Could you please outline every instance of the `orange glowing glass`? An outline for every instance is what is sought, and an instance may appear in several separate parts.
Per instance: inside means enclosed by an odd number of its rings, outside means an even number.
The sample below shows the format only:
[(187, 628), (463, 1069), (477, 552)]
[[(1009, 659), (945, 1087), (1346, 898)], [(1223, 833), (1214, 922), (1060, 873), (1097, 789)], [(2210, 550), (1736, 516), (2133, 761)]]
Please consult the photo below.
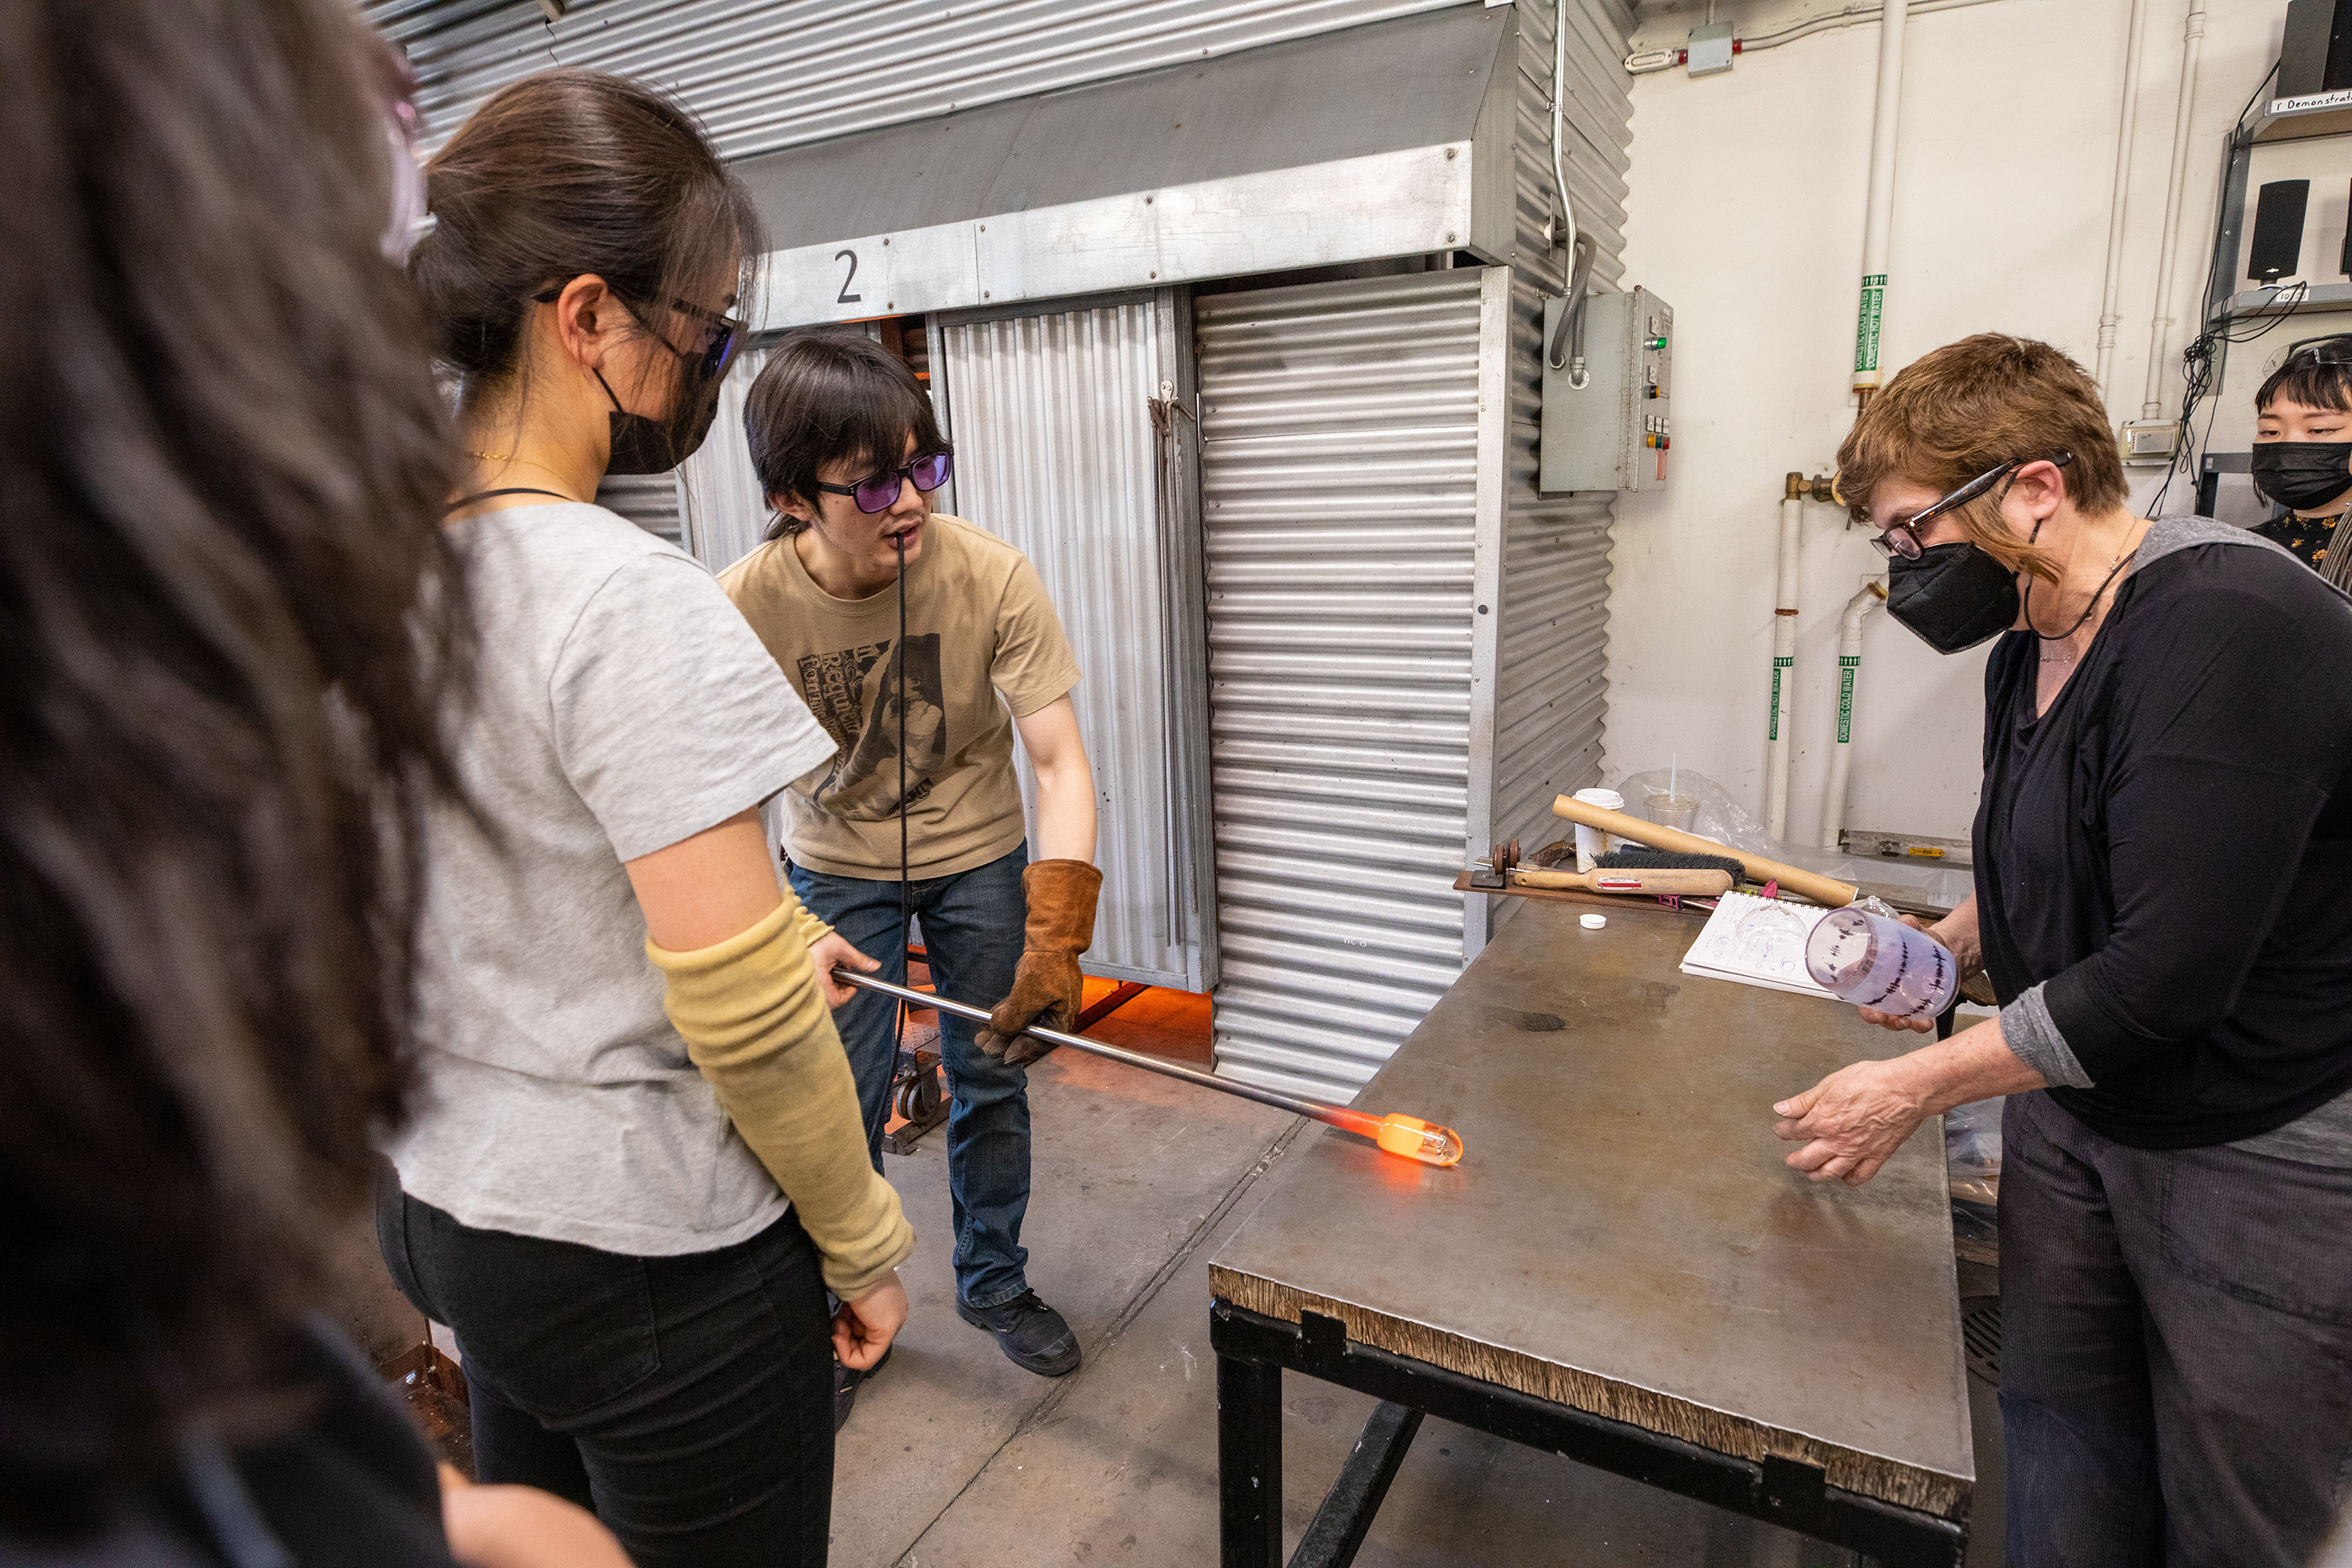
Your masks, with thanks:
[(1385, 1152), (1440, 1166), (1449, 1166), (1460, 1161), (1465, 1149), (1460, 1135), (1451, 1129), (1399, 1113), (1378, 1118), (1363, 1113), (1334, 1108), (1334, 1115), (1318, 1117), (1371, 1140)]

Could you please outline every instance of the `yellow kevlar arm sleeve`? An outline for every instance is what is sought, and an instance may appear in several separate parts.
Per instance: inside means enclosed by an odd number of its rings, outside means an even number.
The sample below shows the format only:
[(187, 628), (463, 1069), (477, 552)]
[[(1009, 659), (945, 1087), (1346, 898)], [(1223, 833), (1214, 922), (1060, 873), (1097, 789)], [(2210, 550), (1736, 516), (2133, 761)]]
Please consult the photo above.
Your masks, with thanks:
[(646, 942), (647, 956), (667, 976), (666, 1010), (733, 1124), (789, 1198), (821, 1254), (823, 1277), (836, 1296), (852, 1301), (874, 1289), (913, 1249), (914, 1235), (894, 1190), (871, 1166), (853, 1077), (801, 934), (803, 907), (788, 890), (777, 909), (756, 925), (722, 943), (692, 952), (676, 953)]
[(820, 919), (787, 890), (785, 896), (786, 904), (794, 910), (793, 927), (803, 946), (812, 946), (835, 929)]

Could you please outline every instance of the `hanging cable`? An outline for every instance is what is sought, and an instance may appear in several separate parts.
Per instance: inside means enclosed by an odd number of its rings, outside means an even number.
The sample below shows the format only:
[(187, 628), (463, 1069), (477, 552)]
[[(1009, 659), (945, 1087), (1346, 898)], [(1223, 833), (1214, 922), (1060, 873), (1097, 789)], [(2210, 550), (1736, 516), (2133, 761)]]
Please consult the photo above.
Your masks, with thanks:
[[(2181, 362), (2185, 386), (2177, 425), (2176, 455), (2146, 513), (2159, 517), (2172, 482), (2181, 472), (2196, 472), (2202, 449), (2192, 423), (2195, 410), (2211, 388), (2216, 349), (2227, 344), (2249, 342), (2267, 333), (2288, 316), (2308, 289), (2307, 281), (2285, 286), (2264, 286), (2273, 296), (2257, 313), (2250, 313), (2241, 324), (2224, 318), (2217, 327), (2210, 319), (2182, 350)], [(2227, 143), (2232, 159), (2247, 135), (2244, 120), (2277, 73), (2275, 62), (2252, 90), (2234, 121)], [(2205, 300), (2212, 300), (2220, 286), (2221, 235), (2231, 215), (2225, 210), (2218, 210), (2204, 288)], [(2209, 413), (2207, 433), (2210, 438), (2211, 417)]]
[[(898, 557), (898, 633), (890, 662), (895, 666), (898, 715), (898, 821), (899, 841), (899, 916), (896, 948), (905, 977), (910, 980), (911, 891), (908, 869), (907, 675), (908, 620), (906, 596), (905, 534), (903, 530), (893, 538)], [(869, 1148), (880, 1136), (887, 1123), (901, 1074), (909, 1004), (902, 1000), (896, 1004), (891, 1063), (887, 1085), (877, 1117), (867, 1125)], [(940, 986), (935, 972), (931, 980), (935, 993)]]

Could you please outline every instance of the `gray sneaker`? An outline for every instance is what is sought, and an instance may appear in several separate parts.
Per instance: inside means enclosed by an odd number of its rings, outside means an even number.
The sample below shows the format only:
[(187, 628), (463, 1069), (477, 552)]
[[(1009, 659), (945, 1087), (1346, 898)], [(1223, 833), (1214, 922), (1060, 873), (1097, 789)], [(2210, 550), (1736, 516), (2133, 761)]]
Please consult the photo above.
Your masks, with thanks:
[(959, 1298), (956, 1311), (967, 1322), (993, 1333), (1003, 1353), (1016, 1364), (1045, 1376), (1061, 1376), (1077, 1369), (1082, 1353), (1074, 1332), (1058, 1312), (1045, 1304), (1032, 1290), (1000, 1304), (983, 1309), (974, 1308)]

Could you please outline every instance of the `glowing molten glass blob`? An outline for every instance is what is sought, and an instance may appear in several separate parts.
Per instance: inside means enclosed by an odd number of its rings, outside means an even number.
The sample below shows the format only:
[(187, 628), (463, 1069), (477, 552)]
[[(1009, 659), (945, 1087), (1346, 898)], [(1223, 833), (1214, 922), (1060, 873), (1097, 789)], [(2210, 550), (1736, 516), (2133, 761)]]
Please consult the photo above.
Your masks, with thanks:
[(1441, 1166), (1451, 1166), (1463, 1156), (1462, 1139), (1453, 1131), (1402, 1113), (1391, 1113), (1382, 1118), (1372, 1136), (1380, 1147), (1387, 1152)]

